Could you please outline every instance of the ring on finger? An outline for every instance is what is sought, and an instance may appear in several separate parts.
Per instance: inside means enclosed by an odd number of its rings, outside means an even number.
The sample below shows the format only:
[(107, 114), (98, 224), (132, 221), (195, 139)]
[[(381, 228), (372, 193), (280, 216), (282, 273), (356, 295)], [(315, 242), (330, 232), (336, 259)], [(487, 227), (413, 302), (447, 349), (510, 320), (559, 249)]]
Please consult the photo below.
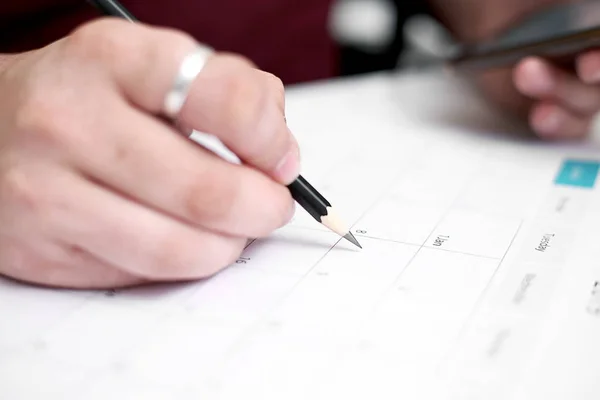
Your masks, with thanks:
[(215, 51), (206, 45), (198, 44), (196, 48), (183, 59), (173, 83), (164, 100), (164, 114), (173, 120), (176, 120), (179, 113), (185, 103), (191, 86), (200, 72), (202, 71), (208, 59)]

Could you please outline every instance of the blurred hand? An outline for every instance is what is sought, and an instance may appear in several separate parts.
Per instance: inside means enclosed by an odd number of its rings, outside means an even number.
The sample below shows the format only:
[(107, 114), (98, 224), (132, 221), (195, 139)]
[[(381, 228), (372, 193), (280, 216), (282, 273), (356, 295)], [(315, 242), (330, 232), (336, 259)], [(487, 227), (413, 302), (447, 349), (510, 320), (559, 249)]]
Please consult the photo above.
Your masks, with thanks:
[[(529, 124), (535, 134), (545, 139), (571, 139), (580, 138), (588, 134), (595, 115), (600, 109), (600, 50), (582, 54), (578, 57), (572, 70), (564, 69), (545, 60), (534, 58), (525, 59), (513, 68), (505, 68), (487, 71), (477, 74), (476, 81), (491, 101), (525, 119)], [(547, 7), (563, 3), (579, 2), (575, 0), (454, 0), (450, 6), (448, 0), (429, 0), (436, 14), (459, 40), (470, 43), (486, 41), (505, 31), (516, 22)]]
[(511, 70), (483, 73), (480, 79), (481, 86), (488, 95), (502, 106), (526, 118), (532, 130), (540, 137), (546, 139), (576, 139), (584, 137), (589, 133), (596, 115), (600, 110), (600, 51), (591, 51), (577, 57), (575, 70), (567, 70), (541, 58), (533, 57), (523, 60)]
[(284, 89), (279, 79), (259, 70), (240, 56), (216, 53), (199, 76), (179, 117), (183, 125), (214, 134), (244, 161), (244, 166), (231, 164), (206, 151), (163, 122), (161, 115), (163, 101), (184, 56), (194, 48), (196, 42), (182, 33), (111, 19), (85, 24), (68, 37), (45, 48), (11, 58), (0, 74), (0, 273), (16, 279), (45, 285), (81, 288), (107, 288), (151, 281), (196, 279), (209, 276), (235, 261), (249, 238), (265, 236), (290, 220), (295, 205), (285, 185), (298, 175), (298, 147), (284, 120)]
[(594, 117), (600, 109), (600, 89), (597, 85), (600, 81), (600, 51), (593, 51), (582, 55), (577, 58), (575, 71), (564, 70), (542, 59), (531, 58), (523, 61), (514, 69), (514, 80), (516, 88), (524, 95), (533, 100), (530, 111), (529, 120), (531, 126), (542, 138), (559, 139), (581, 138), (589, 133)]

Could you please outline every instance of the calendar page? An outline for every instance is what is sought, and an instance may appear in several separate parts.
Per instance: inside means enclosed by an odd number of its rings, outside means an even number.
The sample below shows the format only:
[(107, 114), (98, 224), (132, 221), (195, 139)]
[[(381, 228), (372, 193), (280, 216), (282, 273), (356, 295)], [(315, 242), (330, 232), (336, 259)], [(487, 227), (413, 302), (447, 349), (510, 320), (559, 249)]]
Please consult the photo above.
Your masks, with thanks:
[[(291, 222), (268, 237), (250, 242), (237, 261), (210, 279), (182, 284), (154, 285), (123, 290), (83, 291), (42, 289), (0, 279), (0, 398), (8, 400), (41, 399), (412, 399), (597, 399), (600, 394), (600, 279), (598, 233), (600, 206), (597, 184), (600, 156), (593, 146), (555, 145), (507, 136), (500, 124), (477, 128), (438, 123), (404, 108), (416, 91), (430, 90), (444, 98), (444, 84), (391, 85), (387, 78), (376, 77), (355, 85), (335, 84), (317, 96), (312, 87), (290, 91), (288, 120), (302, 147), (303, 175), (339, 209), (363, 248), (358, 249), (314, 221), (300, 206)], [(454, 109), (468, 109), (480, 118), (486, 112), (476, 103), (463, 100)]]

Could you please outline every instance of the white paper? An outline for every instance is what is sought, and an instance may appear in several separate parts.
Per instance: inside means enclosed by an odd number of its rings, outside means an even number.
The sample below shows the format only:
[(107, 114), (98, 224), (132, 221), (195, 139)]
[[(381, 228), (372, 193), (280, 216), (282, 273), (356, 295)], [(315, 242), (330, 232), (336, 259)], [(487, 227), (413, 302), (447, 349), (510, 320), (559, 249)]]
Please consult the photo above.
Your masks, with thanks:
[[(504, 127), (460, 127), (436, 122), (441, 108), (469, 110), (476, 118), (489, 119), (479, 104), (462, 99), (440, 105), (450, 93), (444, 83), (414, 80), (402, 83), (375, 78), (350, 85), (334, 84), (313, 94), (311, 86), (290, 95), (288, 119), (302, 146), (304, 174), (345, 216), (363, 247), (360, 251), (316, 223), (300, 207), (293, 221), (266, 239), (252, 242), (239, 261), (211, 279), (202, 282), (107, 292), (75, 292), (33, 288), (0, 279), (0, 398), (5, 399), (342, 399), (597, 399), (600, 394), (600, 294), (599, 241), (600, 199), (596, 184), (585, 188), (585, 167), (571, 169), (572, 185), (554, 182), (566, 160), (600, 160), (593, 143), (582, 147), (539, 144), (503, 137)], [(408, 100), (427, 90), (440, 94), (438, 101), (420, 108), (426, 117), (412, 111)]]

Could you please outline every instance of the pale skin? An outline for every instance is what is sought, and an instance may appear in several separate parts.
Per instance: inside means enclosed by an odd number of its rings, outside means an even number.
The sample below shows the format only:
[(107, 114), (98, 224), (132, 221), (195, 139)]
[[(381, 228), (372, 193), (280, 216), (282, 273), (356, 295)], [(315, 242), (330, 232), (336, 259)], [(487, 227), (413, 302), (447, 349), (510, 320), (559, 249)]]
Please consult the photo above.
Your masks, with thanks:
[(162, 103), (182, 58), (193, 49), (194, 41), (180, 32), (127, 23), (121, 20), (104, 20), (81, 27), (69, 37), (44, 49), (5, 61), (0, 78), (0, 93), (11, 93), (2, 97), (0, 111), (0, 222), (0, 272), (12, 278), (44, 285), (80, 288), (118, 287), (146, 282), (196, 279), (210, 276), (235, 260), (250, 237), (263, 237), (290, 220), (295, 205), (286, 187), (298, 174), (299, 150), (284, 120), (284, 91), (280, 79), (259, 70), (240, 56), (215, 53), (195, 83), (180, 116), (181, 124), (206, 132), (213, 132), (246, 163), (242, 165), (230, 164), (188, 140), (160, 118)]
[[(70, 36), (43, 49), (20, 55), (0, 56), (0, 274), (26, 282), (57, 287), (86, 288), (113, 288), (149, 282), (198, 279), (212, 276), (238, 258), (248, 238), (263, 237), (287, 223), (293, 214), (294, 203), (285, 185), (299, 174), (299, 148), (284, 120), (284, 87), (278, 78), (260, 70), (241, 56), (216, 52), (194, 84), (179, 119), (182, 125), (215, 134), (245, 162), (241, 165), (230, 164), (191, 142), (162, 118), (161, 105), (181, 60), (194, 46), (194, 41), (184, 33), (116, 20), (103, 19), (78, 28)], [(478, 78), (489, 97), (529, 118), (533, 131), (544, 138), (576, 138), (586, 135), (592, 116), (600, 109), (600, 51), (579, 56), (576, 71), (563, 71), (541, 60), (525, 60), (515, 68), (486, 74)], [(504, 28), (512, 20), (548, 2), (515, 0), (455, 0), (451, 11), (444, 9), (443, 20), (463, 41), (481, 40)], [(467, 24), (464, 19), (473, 18), (478, 24)], [(443, 5), (447, 0), (432, 0)]]

